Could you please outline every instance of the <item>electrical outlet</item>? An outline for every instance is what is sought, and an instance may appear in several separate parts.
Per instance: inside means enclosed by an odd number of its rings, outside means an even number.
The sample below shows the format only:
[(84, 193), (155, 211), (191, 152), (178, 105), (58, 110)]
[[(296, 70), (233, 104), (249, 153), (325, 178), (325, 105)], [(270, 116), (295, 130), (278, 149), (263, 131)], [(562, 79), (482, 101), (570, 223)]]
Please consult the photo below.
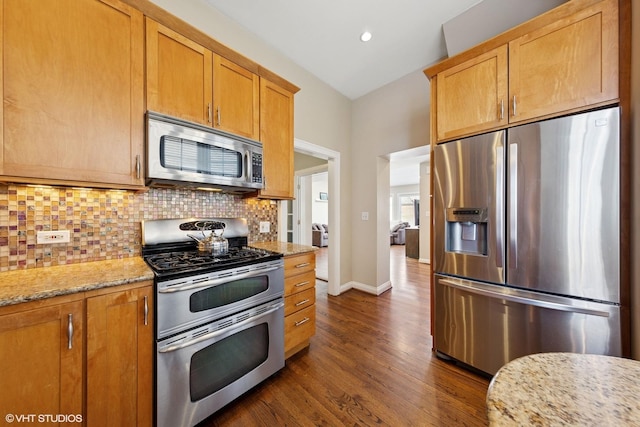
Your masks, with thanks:
[(66, 243), (70, 242), (70, 230), (58, 230), (56, 231), (38, 231), (36, 236), (37, 238), (37, 244), (45, 244)]
[(260, 233), (266, 233), (270, 232), (270, 222), (268, 221), (261, 221), (260, 224)]
[(365, 221), (369, 220), (369, 212), (362, 212), (361, 214), (361, 218), (364, 222)]

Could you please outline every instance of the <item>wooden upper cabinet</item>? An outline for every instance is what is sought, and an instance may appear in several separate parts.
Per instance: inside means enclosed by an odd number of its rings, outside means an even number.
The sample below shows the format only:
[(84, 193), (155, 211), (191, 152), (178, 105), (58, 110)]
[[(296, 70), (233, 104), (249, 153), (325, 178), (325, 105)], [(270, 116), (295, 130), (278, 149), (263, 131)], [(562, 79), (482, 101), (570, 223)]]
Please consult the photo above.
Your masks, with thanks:
[(20, 182), (89, 183), (104, 187), (136, 187), (144, 185), (141, 162), (144, 152), (144, 25), (142, 13), (116, 0), (66, 0), (48, 1), (0, 0), (2, 14), (2, 71), (3, 125), (0, 134), (0, 179)]
[(519, 122), (560, 112), (574, 110), (617, 99), (618, 95), (618, 16), (617, 7), (610, 1), (603, 1), (545, 27), (518, 38), (509, 43), (509, 64), (510, 122)]
[(185, 37), (171, 29), (149, 18), (146, 19), (147, 67), (147, 104), (148, 110), (154, 111), (220, 129), (225, 131), (257, 140), (259, 136), (259, 77), (246, 69), (218, 55), (213, 54), (211, 50)]
[(153, 309), (152, 304), (153, 286), (150, 284), (140, 288), (119, 291), (88, 298), (86, 302), (87, 318), (86, 328), (87, 332), (87, 372), (86, 421), (88, 425), (151, 426), (153, 418), (153, 339)]
[(259, 197), (278, 199), (293, 199), (293, 152), (293, 120), (294, 94), (267, 79), (260, 78), (260, 140), (263, 144), (263, 175), (265, 179), (265, 187), (260, 192)]
[(147, 109), (153, 111), (190, 121), (211, 126), (213, 102), (212, 97), (212, 52), (204, 47), (147, 17), (146, 19), (147, 92)]
[(260, 137), (259, 121), (260, 97), (260, 81), (257, 75), (218, 55), (214, 55), (213, 83), (214, 115), (214, 127), (256, 140)]
[(508, 83), (507, 52), (507, 46), (505, 45), (437, 74), (436, 82), (437, 136), (439, 140), (471, 134), (497, 127), (507, 124)]
[(83, 301), (79, 301), (57, 304), (53, 298), (43, 306), (36, 303), (0, 308), (0, 376), (3, 386), (0, 392), (0, 411), (4, 414), (54, 414), (83, 415)]
[(575, 0), (564, 4), (463, 53), (424, 71), (432, 80), (432, 101), (436, 107), (432, 109), (432, 136), (439, 142), (515, 125), (572, 113), (615, 103), (619, 100), (619, 31), (618, 0)]

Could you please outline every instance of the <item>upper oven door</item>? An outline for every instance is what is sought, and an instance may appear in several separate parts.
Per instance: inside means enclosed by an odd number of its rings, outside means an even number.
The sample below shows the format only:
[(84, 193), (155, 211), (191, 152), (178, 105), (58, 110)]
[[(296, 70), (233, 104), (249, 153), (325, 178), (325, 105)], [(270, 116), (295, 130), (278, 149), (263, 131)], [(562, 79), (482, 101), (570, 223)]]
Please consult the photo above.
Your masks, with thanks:
[(201, 186), (215, 186), (223, 188), (235, 188), (262, 189), (262, 145), (258, 142), (188, 122), (150, 112), (147, 116), (148, 133), (147, 150), (147, 182), (151, 184), (158, 183), (165, 184)]
[(272, 300), (284, 295), (284, 264), (282, 259), (236, 268), (165, 281), (157, 282), (157, 324), (158, 340), (213, 320), (221, 318)]

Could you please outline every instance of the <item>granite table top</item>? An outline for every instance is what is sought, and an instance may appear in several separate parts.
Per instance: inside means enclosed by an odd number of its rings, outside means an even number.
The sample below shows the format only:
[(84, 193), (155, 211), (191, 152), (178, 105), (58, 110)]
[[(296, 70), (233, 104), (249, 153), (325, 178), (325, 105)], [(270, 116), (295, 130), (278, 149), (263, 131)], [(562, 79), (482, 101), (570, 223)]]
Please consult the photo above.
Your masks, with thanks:
[(121, 259), (90, 262), (4, 272), (0, 273), (0, 306), (4, 306), (70, 294), (149, 280), (153, 280), (154, 276), (152, 271), (140, 256)]
[(315, 252), (318, 248), (314, 246), (310, 246), (291, 243), (278, 241), (270, 241), (268, 242), (254, 242), (249, 244), (249, 246), (271, 251), (281, 253), (285, 256), (295, 255), (310, 252)]
[(510, 362), (501, 368), (491, 381), (486, 400), (490, 426), (552, 426), (561, 425), (584, 426), (640, 426), (640, 361), (608, 356), (570, 353), (542, 353), (523, 357)]

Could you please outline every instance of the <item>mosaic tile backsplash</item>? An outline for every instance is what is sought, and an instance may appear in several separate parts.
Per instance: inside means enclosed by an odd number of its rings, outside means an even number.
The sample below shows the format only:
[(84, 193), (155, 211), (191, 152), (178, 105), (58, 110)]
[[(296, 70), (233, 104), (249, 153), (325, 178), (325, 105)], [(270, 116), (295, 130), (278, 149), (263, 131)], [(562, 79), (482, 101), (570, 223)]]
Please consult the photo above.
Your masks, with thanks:
[[(278, 203), (270, 201), (212, 192), (175, 189), (150, 189), (138, 192), (132, 191), (3, 185), (0, 189), (0, 271), (31, 268), (137, 256), (141, 255), (141, 220), (194, 217), (238, 217), (247, 218), (250, 231), (249, 242), (277, 240)], [(70, 230), (72, 242), (47, 245), (36, 244), (36, 231)], [(271, 233), (259, 233), (259, 221), (271, 222)]]

